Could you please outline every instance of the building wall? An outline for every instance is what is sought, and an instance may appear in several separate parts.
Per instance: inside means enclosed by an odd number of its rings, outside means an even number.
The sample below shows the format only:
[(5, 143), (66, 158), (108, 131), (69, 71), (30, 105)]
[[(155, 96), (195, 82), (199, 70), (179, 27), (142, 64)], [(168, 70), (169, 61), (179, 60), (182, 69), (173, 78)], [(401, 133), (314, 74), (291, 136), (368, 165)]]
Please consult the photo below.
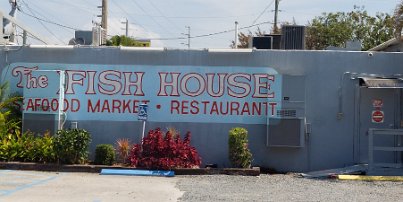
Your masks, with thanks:
[[(82, 64), (84, 69), (88, 65), (110, 65), (116, 68), (120, 65), (125, 66), (133, 66), (133, 71), (137, 71), (135, 66), (188, 66), (197, 72), (199, 67), (222, 67), (224, 72), (233, 72), (233, 67), (242, 68), (272, 68), (282, 75), (302, 76), (306, 79), (304, 87), (295, 86), (296, 90), (305, 92), (304, 112), (306, 121), (311, 127), (311, 133), (306, 135), (305, 146), (300, 148), (266, 147), (266, 135), (267, 125), (260, 123), (220, 123), (186, 122), (169, 119), (163, 122), (147, 122), (147, 130), (159, 127), (164, 129), (171, 126), (180, 130), (182, 134), (190, 130), (193, 134), (192, 144), (196, 146), (201, 155), (204, 164), (216, 163), (220, 166), (229, 166), (228, 155), (228, 131), (233, 127), (245, 127), (249, 132), (250, 147), (254, 160), (253, 164), (257, 166), (268, 167), (283, 171), (304, 171), (340, 167), (358, 163), (357, 150), (358, 139), (357, 122), (356, 88), (359, 81), (350, 79), (351, 75), (347, 72), (389, 75), (402, 74), (403, 55), (399, 53), (374, 53), (370, 55), (366, 52), (315, 51), (254, 50), (250, 53), (218, 52), (203, 50), (165, 50), (161, 51), (141, 50), (133, 50), (104, 47), (95, 48), (91, 47), (57, 48), (47, 47), (3, 47), (0, 51), (2, 73), (1, 77), (2, 81), (13, 80), (17, 79), (10, 76), (11, 67), (15, 64), (21, 63), (34, 65), (39, 64), (69, 64), (73, 65)], [(93, 134), (92, 151), (100, 143), (113, 143), (119, 138), (130, 138), (136, 142), (140, 141), (141, 127), (141, 122), (136, 121), (107, 120), (79, 120), (78, 127), (88, 129)], [(344, 116), (340, 119), (337, 118), (341, 107)], [(22, 91), (13, 85), (12, 91)], [(343, 105), (340, 107), (340, 98)]]

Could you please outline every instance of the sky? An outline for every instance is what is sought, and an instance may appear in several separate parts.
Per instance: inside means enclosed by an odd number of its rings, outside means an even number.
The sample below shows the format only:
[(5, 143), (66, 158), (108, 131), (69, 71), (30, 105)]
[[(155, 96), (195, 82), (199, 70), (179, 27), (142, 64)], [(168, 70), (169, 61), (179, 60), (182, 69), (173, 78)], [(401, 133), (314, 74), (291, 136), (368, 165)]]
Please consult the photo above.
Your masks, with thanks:
[[(183, 49), (187, 49), (187, 39), (188, 27), (190, 27), (190, 47), (195, 49), (212, 48), (228, 48), (235, 37), (235, 20), (239, 23), (240, 32), (255, 32), (258, 27), (264, 32), (269, 33), (273, 25), (274, 17), (274, 0), (109, 0), (108, 35), (125, 35), (125, 26), (122, 22), (127, 19), (129, 23), (129, 36), (139, 39), (151, 39), (151, 46)], [(51, 44), (66, 45), (70, 39), (74, 37), (74, 30), (91, 30), (94, 22), (100, 22), (100, 18), (101, 10), (98, 6), (102, 5), (102, 0), (18, 0), (21, 10), (17, 14), (17, 20), (38, 34), (47, 39)], [(309, 21), (325, 12), (348, 12), (354, 10), (354, 5), (363, 7), (370, 15), (374, 15), (378, 12), (393, 14), (394, 9), (401, 0), (280, 0), (278, 20), (280, 24), (286, 22), (294, 22), (299, 25), (306, 25)], [(9, 0), (0, 0), (0, 10), (7, 14), (10, 10)], [(43, 44), (31, 38), (27, 42), (31, 44)], [(18, 43), (22, 43), (22, 39), (18, 38)]]

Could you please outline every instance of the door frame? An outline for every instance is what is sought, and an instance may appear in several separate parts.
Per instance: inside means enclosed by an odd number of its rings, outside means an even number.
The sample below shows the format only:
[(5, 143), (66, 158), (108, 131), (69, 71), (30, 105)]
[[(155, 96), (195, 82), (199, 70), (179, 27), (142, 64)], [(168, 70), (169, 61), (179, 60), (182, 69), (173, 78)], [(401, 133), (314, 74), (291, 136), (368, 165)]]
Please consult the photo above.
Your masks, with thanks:
[[(361, 86), (358, 82), (355, 84), (354, 97), (354, 124), (353, 147), (353, 159), (354, 163), (359, 164), (363, 163), (361, 160), (360, 151), (361, 143), (360, 139), (361, 131), (361, 119), (360, 121), (361, 113), (360, 108), (361, 100), (362, 96), (361, 89), (368, 88)], [(396, 102), (394, 102), (394, 127), (392, 128), (396, 129), (403, 128), (403, 107), (402, 105), (403, 97), (402, 89), (396, 88), (394, 91), (393, 95)], [(403, 152), (395, 152), (394, 157), (395, 161), (403, 162)], [(395, 139), (395, 143), (403, 143), (403, 140), (399, 139)], [(385, 89), (390, 89), (389, 87)]]

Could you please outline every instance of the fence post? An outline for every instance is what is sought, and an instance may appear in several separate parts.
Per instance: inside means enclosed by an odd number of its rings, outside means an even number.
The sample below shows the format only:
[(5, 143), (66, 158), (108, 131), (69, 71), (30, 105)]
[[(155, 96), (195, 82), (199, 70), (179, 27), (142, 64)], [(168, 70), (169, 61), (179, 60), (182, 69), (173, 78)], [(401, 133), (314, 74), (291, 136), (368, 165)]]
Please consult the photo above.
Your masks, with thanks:
[(374, 162), (373, 148), (374, 144), (373, 146), (374, 133), (373, 129), (369, 129), (368, 134), (369, 134), (368, 145), (368, 170), (371, 171), (373, 170)]

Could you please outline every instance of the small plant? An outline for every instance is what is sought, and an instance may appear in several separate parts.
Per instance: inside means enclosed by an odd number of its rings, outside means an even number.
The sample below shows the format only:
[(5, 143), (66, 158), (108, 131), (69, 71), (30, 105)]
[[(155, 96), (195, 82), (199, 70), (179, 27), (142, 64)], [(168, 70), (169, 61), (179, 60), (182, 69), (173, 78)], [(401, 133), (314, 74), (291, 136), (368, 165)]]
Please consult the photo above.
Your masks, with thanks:
[(39, 136), (35, 137), (33, 133), (29, 132), (26, 132), (22, 134), (9, 134), (0, 140), (0, 160), (13, 161), (43, 162), (54, 162), (56, 158), (54, 149), (53, 144), (53, 137), (49, 136), (49, 134), (45, 133), (44, 136)]
[(95, 155), (95, 164), (102, 165), (112, 165), (115, 161), (115, 151), (112, 144), (101, 144), (96, 146)]
[(39, 136), (34, 137), (32, 133), (27, 133), (26, 136), (28, 137), (24, 144), (25, 152), (25, 157), (24, 161), (41, 162), (45, 163), (48, 162), (55, 162), (56, 158), (56, 154), (54, 148), (54, 140), (49, 131), (46, 131), (43, 136), (37, 135)]
[(249, 168), (251, 165), (252, 159), (252, 155), (249, 149), (248, 148), (248, 132), (247, 130), (243, 128), (237, 127), (238, 128), (234, 128), (229, 131), (229, 158), (231, 162), (232, 166), (239, 168)]
[(174, 138), (176, 138), (176, 136), (180, 135), (179, 131), (177, 129), (173, 127), (168, 127), (167, 130), (172, 136)]
[(121, 163), (126, 164), (127, 162), (128, 157), (130, 152), (130, 143), (129, 139), (118, 139), (116, 142), (116, 149), (118, 157), (118, 159)]
[(168, 131), (164, 136), (162, 131), (158, 128), (155, 130), (150, 130), (147, 135), (144, 139), (142, 145), (138, 144), (133, 145), (129, 158), (130, 162), (133, 167), (139, 167), (151, 169), (165, 169), (167, 170), (173, 168), (192, 168), (199, 167), (201, 163), (201, 159), (198, 154), (195, 148), (190, 145), (191, 134), (188, 132), (183, 140), (181, 139), (179, 134), (175, 137)]
[(90, 133), (83, 129), (73, 129), (71, 130), (59, 130), (56, 135), (54, 141), (54, 146), (58, 160), (62, 163), (85, 163), (88, 159), (88, 150), (91, 139)]

